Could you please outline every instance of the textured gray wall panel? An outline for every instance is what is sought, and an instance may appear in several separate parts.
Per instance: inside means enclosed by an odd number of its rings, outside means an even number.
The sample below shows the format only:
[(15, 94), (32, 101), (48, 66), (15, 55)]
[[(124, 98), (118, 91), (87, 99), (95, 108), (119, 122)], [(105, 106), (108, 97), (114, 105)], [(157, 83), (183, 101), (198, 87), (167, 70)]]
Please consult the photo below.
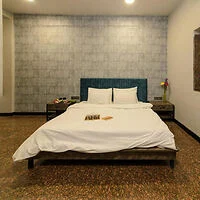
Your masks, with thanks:
[(57, 97), (61, 97), (75, 95), (79, 95), (79, 83), (81, 77), (86, 78), (148, 78), (148, 94), (150, 100), (155, 96), (162, 96), (162, 91), (159, 84), (166, 78), (167, 68), (167, 17), (112, 17), (92, 16), (88, 17), (84, 16), (51, 16), (29, 15), (15, 15), (16, 63), (16, 90), (15, 94), (16, 98), (15, 107), (15, 112), (20, 112), (45, 111), (45, 104)]

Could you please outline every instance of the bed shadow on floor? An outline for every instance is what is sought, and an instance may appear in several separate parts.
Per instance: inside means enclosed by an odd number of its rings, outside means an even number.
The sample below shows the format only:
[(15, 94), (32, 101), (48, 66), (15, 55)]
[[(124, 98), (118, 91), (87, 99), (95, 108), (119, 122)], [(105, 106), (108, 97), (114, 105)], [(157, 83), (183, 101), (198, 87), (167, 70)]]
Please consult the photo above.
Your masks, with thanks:
[(163, 161), (145, 160), (107, 160), (39, 160), (41, 161), (37, 161), (36, 165), (41, 166), (53, 166), (58, 165), (62, 166), (79, 165), (97, 165), (116, 166), (166, 166), (170, 167), (168, 161)]
[(186, 181), (187, 177), (182, 176), (182, 178), (177, 179), (177, 174), (176, 169), (172, 170), (169, 166), (168, 162), (164, 161), (109, 161), (92, 161), (50, 160), (43, 161), (35, 161), (35, 168), (30, 170), (24, 169), (20, 175), (13, 181), (12, 188), (32, 186), (35, 185), (45, 186), (62, 185), (86, 186), (91, 185), (105, 185), (109, 184), (117, 185), (132, 184), (130, 185), (139, 184), (144, 184), (158, 182), (161, 184), (164, 183), (180, 183)]

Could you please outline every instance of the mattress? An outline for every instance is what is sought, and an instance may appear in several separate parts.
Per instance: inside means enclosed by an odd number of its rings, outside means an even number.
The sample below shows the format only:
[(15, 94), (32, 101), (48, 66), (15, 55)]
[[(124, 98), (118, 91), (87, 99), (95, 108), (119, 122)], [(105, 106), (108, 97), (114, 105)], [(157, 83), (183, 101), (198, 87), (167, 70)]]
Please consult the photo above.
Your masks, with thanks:
[[(26, 159), (37, 155), (40, 151), (55, 152), (64, 152), (69, 150), (87, 153), (100, 153), (113, 152), (126, 149), (139, 148), (147, 148), (154, 147), (167, 148), (176, 150), (174, 136), (167, 126), (151, 108), (153, 106), (149, 103), (125, 104), (90, 104), (86, 102), (80, 102), (69, 107), (66, 112), (51, 120), (46, 123), (39, 128), (28, 138), (24, 142), (13, 155), (13, 160), (18, 161)], [(100, 119), (94, 120), (85, 120), (86, 115), (100, 115)], [(108, 116), (112, 117), (107, 120), (101, 119)]]

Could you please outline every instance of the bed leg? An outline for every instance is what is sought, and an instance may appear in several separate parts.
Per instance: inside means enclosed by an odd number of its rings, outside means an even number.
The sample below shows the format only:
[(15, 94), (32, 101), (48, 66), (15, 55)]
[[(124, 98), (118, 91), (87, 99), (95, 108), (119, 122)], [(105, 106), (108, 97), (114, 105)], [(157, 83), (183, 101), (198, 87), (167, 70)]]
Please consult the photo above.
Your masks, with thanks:
[(174, 169), (175, 165), (175, 160), (170, 160), (170, 165), (171, 169)]
[(34, 159), (30, 158), (28, 160), (28, 169), (33, 169), (34, 167)]

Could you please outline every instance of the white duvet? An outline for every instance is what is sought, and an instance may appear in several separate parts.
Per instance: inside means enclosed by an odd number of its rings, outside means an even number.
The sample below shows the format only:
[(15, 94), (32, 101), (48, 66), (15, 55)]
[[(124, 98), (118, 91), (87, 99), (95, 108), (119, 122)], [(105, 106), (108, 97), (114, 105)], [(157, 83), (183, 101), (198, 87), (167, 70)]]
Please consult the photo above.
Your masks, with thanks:
[[(25, 141), (16, 151), (13, 156), (13, 160), (16, 161), (22, 160), (37, 155), (40, 151), (59, 152), (63, 152), (69, 150), (88, 153), (97, 153), (110, 152), (137, 147), (142, 148), (156, 147), (176, 149), (175, 145), (174, 136), (170, 131), (167, 126), (158, 116), (155, 112), (151, 109), (152, 105), (148, 103), (128, 104), (108, 104), (104, 105), (98, 104), (90, 104), (86, 102), (82, 102), (73, 105), (68, 108), (66, 112), (46, 123), (39, 128), (28, 138)], [(87, 114), (100, 114), (100, 118), (107, 116), (112, 116), (113, 118), (109, 120), (84, 120)]]

